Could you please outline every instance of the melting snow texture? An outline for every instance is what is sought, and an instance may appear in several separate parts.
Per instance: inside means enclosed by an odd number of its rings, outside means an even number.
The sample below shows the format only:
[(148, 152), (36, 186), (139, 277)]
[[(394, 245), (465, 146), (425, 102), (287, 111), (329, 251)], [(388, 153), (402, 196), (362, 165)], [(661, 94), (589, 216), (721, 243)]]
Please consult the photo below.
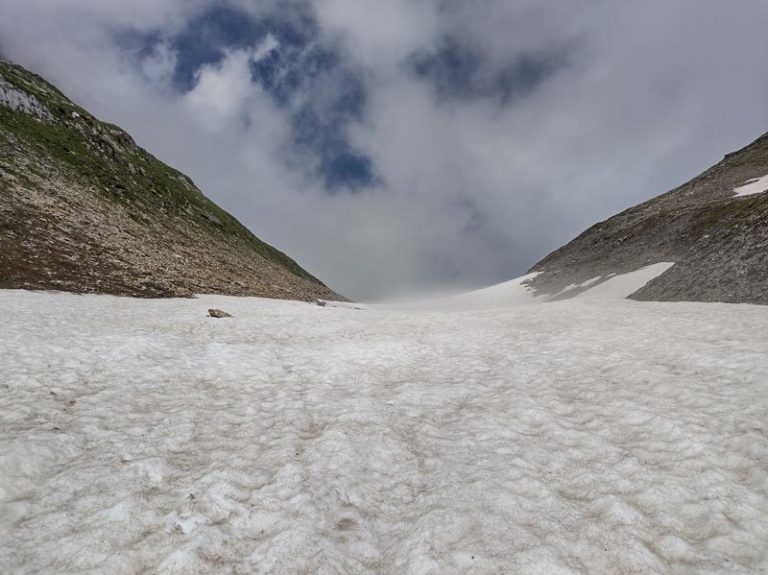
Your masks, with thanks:
[[(109, 297), (0, 291), (5, 316), (0, 325), (0, 569), (1, 573), (218, 574), (455, 574), (766, 573), (768, 557), (768, 308), (746, 305), (645, 303), (595, 298), (476, 311), (401, 311), (379, 308), (320, 307), (303, 303), (205, 296), (195, 300), (144, 301)], [(236, 317), (222, 321), (205, 317), (207, 308), (220, 307)]]

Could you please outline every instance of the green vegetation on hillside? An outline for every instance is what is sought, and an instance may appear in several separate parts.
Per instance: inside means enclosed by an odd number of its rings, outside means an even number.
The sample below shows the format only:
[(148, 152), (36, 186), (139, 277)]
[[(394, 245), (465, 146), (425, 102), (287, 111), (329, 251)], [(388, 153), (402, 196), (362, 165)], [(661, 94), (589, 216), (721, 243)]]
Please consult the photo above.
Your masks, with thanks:
[(38, 76), (10, 63), (0, 61), (0, 75), (8, 84), (33, 97), (50, 112), (52, 120), (41, 118), (0, 105), (0, 167), (22, 179), (26, 176), (19, 172), (19, 164), (10, 158), (36, 158), (34, 162), (24, 162), (25, 168), (45, 177), (47, 169), (65, 173), (67, 177), (96, 191), (106, 199), (132, 207), (131, 214), (137, 219), (158, 217), (181, 218), (208, 231), (251, 246), (263, 257), (287, 269), (294, 274), (318, 284), (324, 285), (283, 253), (258, 239), (236, 219), (205, 197), (188, 177), (158, 160), (136, 144), (130, 136), (118, 127), (101, 121), (67, 99), (61, 92)]

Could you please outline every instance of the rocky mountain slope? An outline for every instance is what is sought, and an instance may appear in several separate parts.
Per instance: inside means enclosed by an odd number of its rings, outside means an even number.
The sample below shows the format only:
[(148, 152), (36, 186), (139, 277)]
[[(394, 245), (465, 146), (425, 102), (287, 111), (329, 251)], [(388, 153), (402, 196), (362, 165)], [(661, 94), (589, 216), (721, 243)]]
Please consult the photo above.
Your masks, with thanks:
[(137, 145), (128, 134), (116, 126), (104, 123), (69, 100), (50, 83), (18, 66), (0, 60), (0, 288), (51, 289), (88, 293), (105, 293), (152, 297), (212, 293), (262, 296), (288, 299), (341, 298), (283, 253), (259, 240), (234, 218), (205, 197), (188, 177), (161, 162)]
[(719, 163), (691, 181), (669, 192), (625, 211), (590, 228), (568, 244), (549, 255), (529, 270), (540, 274), (528, 283), (539, 294), (558, 294), (567, 297), (616, 275), (661, 262), (674, 262), (674, 266), (629, 297), (639, 300), (672, 301), (709, 301), (768, 304), (768, 177), (768, 133), (742, 150), (728, 155)]

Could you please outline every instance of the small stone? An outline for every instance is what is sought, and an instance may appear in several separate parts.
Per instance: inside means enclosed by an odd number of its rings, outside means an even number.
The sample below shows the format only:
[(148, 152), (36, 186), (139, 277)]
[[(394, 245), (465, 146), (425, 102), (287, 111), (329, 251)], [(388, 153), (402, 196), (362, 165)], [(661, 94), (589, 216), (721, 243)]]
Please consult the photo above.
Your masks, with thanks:
[(208, 312), (209, 316), (213, 318), (228, 318), (232, 317), (232, 315), (219, 309), (209, 309)]
[(327, 302), (323, 300), (318, 299), (316, 302), (317, 305), (321, 307), (325, 307), (327, 304)]

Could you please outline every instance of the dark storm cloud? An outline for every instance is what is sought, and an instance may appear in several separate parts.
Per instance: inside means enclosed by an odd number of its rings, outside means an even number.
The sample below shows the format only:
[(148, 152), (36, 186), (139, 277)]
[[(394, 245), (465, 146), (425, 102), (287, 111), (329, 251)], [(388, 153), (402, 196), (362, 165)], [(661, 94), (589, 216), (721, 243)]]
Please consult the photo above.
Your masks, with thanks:
[(522, 273), (544, 255), (596, 221), (679, 184), (768, 129), (768, 77), (763, 73), (767, 42), (768, 2), (701, 0), (622, 2), (555, 0), (387, 0), (135, 0), (131, 3), (103, 0), (0, 0), (0, 45), (6, 56), (44, 75), (93, 112), (128, 129), (142, 145), (192, 176), (209, 195), (268, 241), (285, 250), (334, 287), (352, 297), (369, 298), (421, 289), (458, 288), (494, 283)]

